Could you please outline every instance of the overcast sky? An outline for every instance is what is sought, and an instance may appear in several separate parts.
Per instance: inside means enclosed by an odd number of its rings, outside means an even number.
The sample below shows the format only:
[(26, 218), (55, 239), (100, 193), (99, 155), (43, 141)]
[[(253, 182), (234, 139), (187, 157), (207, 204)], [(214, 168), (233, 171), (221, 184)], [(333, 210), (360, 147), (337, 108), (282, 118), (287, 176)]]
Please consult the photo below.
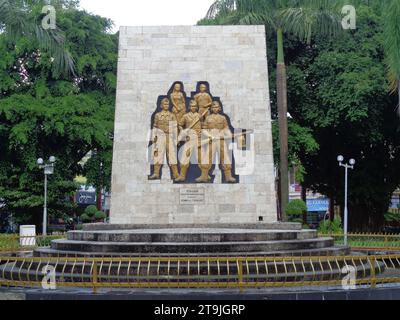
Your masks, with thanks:
[(114, 30), (117, 31), (120, 26), (178, 25), (194, 25), (205, 16), (210, 6), (215, 0), (81, 0), (81, 7), (89, 12), (112, 19), (115, 24)]

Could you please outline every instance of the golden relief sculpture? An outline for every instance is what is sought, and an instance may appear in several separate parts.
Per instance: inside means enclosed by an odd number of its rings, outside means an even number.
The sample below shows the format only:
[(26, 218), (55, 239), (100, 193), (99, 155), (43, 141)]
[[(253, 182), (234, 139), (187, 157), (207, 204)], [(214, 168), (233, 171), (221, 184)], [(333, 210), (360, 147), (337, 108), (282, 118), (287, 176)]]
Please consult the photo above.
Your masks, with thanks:
[(213, 179), (210, 175), (210, 171), (214, 165), (216, 158), (224, 175), (224, 183), (234, 183), (238, 182), (233, 173), (233, 158), (229, 151), (229, 142), (236, 138), (240, 147), (245, 141), (245, 133), (234, 134), (228, 117), (222, 113), (222, 106), (219, 99), (214, 99), (210, 93), (208, 84), (204, 83), (199, 84), (197, 92), (192, 93), (192, 98), (187, 100), (182, 83), (176, 82), (172, 87), (168, 95), (161, 99), (159, 111), (153, 116), (151, 150), (152, 173), (148, 180), (161, 180), (162, 170), (166, 158), (167, 164), (170, 168), (172, 179), (177, 183), (188, 183), (188, 174), (198, 175), (193, 177), (190, 183), (211, 183)]
[(173, 179), (178, 179), (179, 175), (176, 157), (176, 142), (173, 138), (173, 129), (177, 122), (177, 117), (170, 111), (170, 101), (168, 98), (164, 98), (161, 102), (161, 109), (163, 110), (155, 115), (153, 133), (153, 153), (154, 173), (148, 178), (151, 180), (157, 180), (161, 178), (161, 168), (163, 164), (165, 154), (170, 165)]
[(209, 139), (209, 143), (206, 145), (206, 149), (204, 157), (207, 161), (200, 162), (202, 174), (201, 177), (196, 180), (198, 182), (208, 182), (208, 175), (216, 155), (218, 154), (220, 164), (224, 173), (226, 182), (229, 183), (235, 183), (236, 181), (232, 175), (232, 164), (228, 152), (227, 140), (232, 139), (233, 134), (230, 129), (226, 118), (220, 114), (222, 109), (219, 101), (212, 102), (212, 114), (207, 117), (203, 125), (204, 132)]
[(199, 107), (199, 112), (201, 116), (202, 114), (202, 122), (204, 122), (208, 115), (213, 101), (211, 95), (207, 92), (208, 88), (206, 84), (200, 84), (199, 88), (200, 92), (195, 95), (194, 98), (196, 101)]
[(171, 102), (172, 100), (173, 109), (172, 109), (178, 121), (178, 123), (182, 119), (186, 112), (186, 100), (184, 95), (182, 91), (182, 86), (180, 83), (176, 83), (173, 88), (173, 92), (170, 94)]
[(179, 123), (179, 128), (181, 131), (179, 138), (179, 141), (184, 141), (186, 138), (186, 143), (184, 144), (183, 149), (182, 155), (180, 158), (180, 163), (181, 173), (179, 178), (174, 181), (179, 182), (185, 182), (187, 178), (187, 174), (190, 164), (190, 160), (193, 154), (195, 154), (198, 160), (199, 165), (201, 162), (201, 137), (202, 131), (201, 116), (198, 112), (198, 106), (196, 100), (190, 100), (190, 112), (186, 113), (183, 117)]

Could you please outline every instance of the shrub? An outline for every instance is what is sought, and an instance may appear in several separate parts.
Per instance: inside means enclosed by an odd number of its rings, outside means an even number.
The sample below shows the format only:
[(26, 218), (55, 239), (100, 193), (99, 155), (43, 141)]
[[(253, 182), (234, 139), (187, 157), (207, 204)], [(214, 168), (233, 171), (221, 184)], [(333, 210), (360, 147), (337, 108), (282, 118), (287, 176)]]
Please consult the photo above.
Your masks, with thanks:
[(385, 214), (385, 221), (388, 222), (400, 222), (400, 214), (392, 212), (387, 212), (387, 214)]
[(82, 222), (86, 223), (91, 222), (92, 222), (93, 219), (87, 214), (85, 213), (81, 215), (81, 218)]
[(343, 234), (344, 231), (343, 230), (341, 225), (341, 221), (340, 219), (336, 219), (332, 222), (329, 220), (325, 220), (321, 222), (318, 229), (319, 233), (324, 234)]
[(85, 214), (91, 218), (95, 217), (95, 216), (98, 211), (97, 207), (95, 205), (91, 205), (89, 206), (85, 209), (84, 214)]
[(98, 220), (103, 220), (107, 218), (105, 217), (107, 217), (105, 213), (101, 211), (97, 211), (95, 215), (95, 219)]
[(306, 203), (302, 200), (292, 200), (288, 205), (286, 210), (286, 214), (290, 216), (291, 215), (301, 215), (307, 212), (307, 207)]

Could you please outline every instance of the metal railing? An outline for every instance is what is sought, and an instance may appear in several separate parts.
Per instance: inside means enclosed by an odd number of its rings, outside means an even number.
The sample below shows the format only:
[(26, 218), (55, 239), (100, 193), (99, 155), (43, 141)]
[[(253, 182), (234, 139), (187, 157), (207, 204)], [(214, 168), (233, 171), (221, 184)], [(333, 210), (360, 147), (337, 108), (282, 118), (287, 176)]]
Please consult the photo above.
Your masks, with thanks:
[(391, 283), (400, 283), (400, 255), (381, 255), (383, 256), (313, 257), (242, 257), (172, 258), (41, 258), (18, 258), (4, 257), (0, 258), (0, 286), (30, 288), (43, 286), (43, 281), (53, 280), (54, 284), (57, 288), (67, 287), (90, 288), (96, 293), (98, 289), (165, 288), (220, 288), (245, 290), (252, 288), (327, 286), (338, 286), (343, 285), (344, 277), (349, 274), (350, 279), (354, 278), (354, 285), (365, 285), (375, 288), (378, 284)]

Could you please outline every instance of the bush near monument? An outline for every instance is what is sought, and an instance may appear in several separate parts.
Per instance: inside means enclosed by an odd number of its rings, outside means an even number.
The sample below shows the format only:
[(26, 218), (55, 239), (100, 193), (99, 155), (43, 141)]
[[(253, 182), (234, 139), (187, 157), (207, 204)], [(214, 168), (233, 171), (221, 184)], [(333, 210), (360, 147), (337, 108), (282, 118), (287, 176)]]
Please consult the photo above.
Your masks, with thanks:
[(321, 222), (319, 227), (318, 230), (320, 234), (330, 234), (339, 235), (343, 234), (342, 222), (341, 220), (336, 218), (332, 221), (328, 220), (325, 220)]
[(286, 214), (290, 216), (297, 215), (301, 215), (307, 212), (307, 207), (306, 203), (302, 200), (299, 200), (297, 199), (290, 202), (286, 210)]
[(87, 207), (81, 217), (82, 222), (86, 223), (99, 222), (104, 221), (106, 218), (107, 217), (105, 213), (101, 211), (98, 210), (96, 206), (92, 205), (91, 205)]

